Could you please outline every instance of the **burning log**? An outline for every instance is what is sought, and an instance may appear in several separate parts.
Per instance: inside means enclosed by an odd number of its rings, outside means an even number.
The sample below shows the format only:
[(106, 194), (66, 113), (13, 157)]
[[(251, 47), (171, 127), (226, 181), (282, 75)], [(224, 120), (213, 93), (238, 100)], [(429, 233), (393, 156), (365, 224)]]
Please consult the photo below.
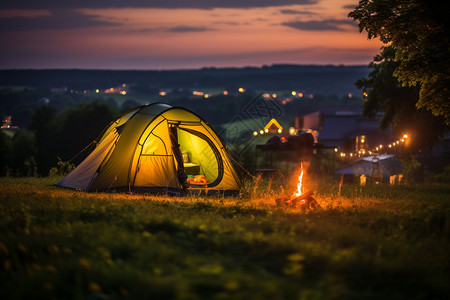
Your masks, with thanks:
[(291, 207), (297, 207), (297, 205), (300, 205), (300, 207), (310, 209), (320, 208), (320, 206), (314, 198), (312, 197), (313, 193), (313, 192), (309, 190), (298, 196), (287, 197), (277, 198), (276, 201), (277, 205), (283, 205)]

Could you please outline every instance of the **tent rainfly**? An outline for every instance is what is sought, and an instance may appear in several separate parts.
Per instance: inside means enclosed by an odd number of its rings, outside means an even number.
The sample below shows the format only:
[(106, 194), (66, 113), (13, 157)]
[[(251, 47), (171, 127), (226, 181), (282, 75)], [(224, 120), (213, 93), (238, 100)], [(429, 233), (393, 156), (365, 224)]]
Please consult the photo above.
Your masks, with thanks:
[(231, 194), (238, 193), (242, 187), (240, 179), (229, 159), (227, 150), (225, 145), (211, 127), (201, 118), (187, 109), (172, 106), (162, 103), (154, 103), (135, 108), (125, 113), (107, 126), (98, 139), (96, 147), (91, 154), (71, 172), (54, 185), (88, 191), (132, 192), (141, 192), (182, 195), (191, 192), (199, 192)]

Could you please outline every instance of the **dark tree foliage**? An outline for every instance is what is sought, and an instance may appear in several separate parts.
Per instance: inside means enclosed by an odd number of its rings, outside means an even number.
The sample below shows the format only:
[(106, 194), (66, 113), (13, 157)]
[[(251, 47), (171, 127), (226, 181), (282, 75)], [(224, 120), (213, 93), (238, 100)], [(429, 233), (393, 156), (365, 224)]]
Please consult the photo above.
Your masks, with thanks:
[(54, 166), (56, 158), (55, 159), (56, 154), (54, 149), (56, 144), (58, 131), (56, 126), (54, 120), (57, 115), (57, 109), (51, 106), (43, 105), (36, 110), (30, 123), (29, 128), (34, 131), (36, 139), (36, 144), (38, 149), (36, 157), (38, 168), (38, 173), (42, 175), (47, 175), (50, 168)]
[(399, 62), (395, 69), (393, 74), (403, 86), (419, 86), (419, 96), (416, 102), (416, 107), (428, 109), (436, 116), (444, 116), (446, 124), (450, 126), (450, 28), (449, 24), (450, 8), (449, 1), (409, 0), (360, 0), (358, 6), (348, 15), (359, 22), (360, 31), (366, 31), (369, 39), (378, 38), (387, 45), (391, 46), (395, 54), (395, 59)]
[(387, 128), (392, 126), (394, 133), (398, 136), (406, 132), (411, 137), (408, 149), (412, 152), (430, 149), (438, 140), (442, 136), (446, 129), (443, 117), (435, 117), (430, 111), (423, 109), (417, 109), (415, 105), (419, 97), (419, 87), (402, 87), (398, 81), (392, 75), (394, 71), (400, 64), (395, 58), (395, 50), (391, 47), (384, 47), (381, 54), (376, 56), (369, 66), (372, 70), (368, 78), (361, 79), (356, 83), (357, 87), (367, 93), (367, 97), (364, 103), (364, 114), (368, 116), (374, 116), (379, 111), (383, 111), (383, 116), (380, 122), (381, 128)]
[(37, 171), (37, 164), (35, 158), (37, 151), (35, 143), (35, 138), (33, 134), (25, 130), (21, 130), (15, 134), (13, 140), (13, 147), (11, 163), (10, 167), (13, 171), (13, 175), (20, 176), (35, 176)]
[(36, 136), (36, 142), (39, 150), (37, 154), (38, 171), (40, 175), (48, 175), (49, 170), (56, 165), (58, 161), (58, 157), (64, 161), (68, 161), (76, 157), (72, 162), (78, 164), (89, 154), (89, 150), (84, 152), (78, 156), (77, 155), (81, 150), (91, 143), (108, 124), (118, 116), (118, 112), (107, 104), (94, 101), (69, 108), (59, 115), (54, 107), (44, 106), (37, 109), (31, 121), (30, 127), (34, 132)]
[[(55, 147), (57, 152), (54, 158), (55, 161), (53, 165), (56, 165), (57, 155), (64, 161), (69, 160), (79, 153), (83, 148), (91, 143), (107, 125), (119, 115), (118, 111), (112, 108), (107, 104), (94, 101), (93, 102), (85, 103), (75, 107), (69, 108), (56, 118), (53, 121), (53, 126), (58, 127), (57, 139)], [(85, 156), (79, 156), (73, 163), (79, 163)]]
[(12, 150), (12, 141), (3, 130), (0, 130), (0, 176), (5, 176), (7, 173), (9, 165), (11, 160)]

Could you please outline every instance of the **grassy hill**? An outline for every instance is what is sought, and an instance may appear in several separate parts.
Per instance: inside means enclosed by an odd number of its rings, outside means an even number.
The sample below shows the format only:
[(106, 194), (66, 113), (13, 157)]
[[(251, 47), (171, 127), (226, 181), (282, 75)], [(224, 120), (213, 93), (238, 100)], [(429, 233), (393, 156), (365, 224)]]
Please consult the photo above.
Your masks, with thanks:
[(172, 198), (141, 195), (89, 193), (57, 188), (50, 185), (57, 178), (0, 178), (0, 298), (5, 299), (296, 299), (441, 299), (449, 297), (450, 229), (450, 186), (362, 186), (344, 185), (339, 196), (337, 184), (328, 180), (307, 182), (322, 208), (313, 211), (277, 206), (274, 199), (281, 195), (280, 183), (286, 191), (293, 187), (275, 180), (248, 183), (249, 195), (238, 198), (190, 197)]

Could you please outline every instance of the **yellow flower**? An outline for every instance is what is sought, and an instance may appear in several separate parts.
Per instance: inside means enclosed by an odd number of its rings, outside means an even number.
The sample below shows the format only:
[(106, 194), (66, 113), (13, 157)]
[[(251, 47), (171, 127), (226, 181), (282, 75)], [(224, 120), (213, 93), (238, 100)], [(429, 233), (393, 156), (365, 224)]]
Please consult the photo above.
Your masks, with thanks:
[(19, 243), (17, 245), (18, 250), (24, 253), (27, 253), (27, 249), (26, 248), (23, 244)]
[(7, 248), (5, 244), (4, 243), (0, 243), (0, 253), (5, 253), (3, 254), (8, 255), (9, 253)]
[(48, 245), (47, 250), (48, 248), (49, 253), (59, 253), (59, 251), (60, 251), (58, 246), (53, 244), (52, 245)]
[(90, 269), (90, 265), (91, 266), (89, 261), (87, 259), (83, 258), (79, 258), (78, 261), (79, 265), (84, 268), (86, 269)]
[(90, 282), (89, 285), (89, 290), (93, 292), (101, 292), (102, 290), (100, 286), (101, 285), (99, 285), (95, 282)]
[(64, 247), (62, 251), (67, 254), (72, 254), (73, 253), (71, 249), (66, 247), (65, 248)]
[(5, 271), (10, 271), (12, 266), (12, 264), (10, 260), (5, 260), (3, 264), (3, 266)]
[(52, 265), (47, 265), (46, 267), (45, 265), (45, 270), (49, 271), (50, 272), (57, 273), (57, 269)]

